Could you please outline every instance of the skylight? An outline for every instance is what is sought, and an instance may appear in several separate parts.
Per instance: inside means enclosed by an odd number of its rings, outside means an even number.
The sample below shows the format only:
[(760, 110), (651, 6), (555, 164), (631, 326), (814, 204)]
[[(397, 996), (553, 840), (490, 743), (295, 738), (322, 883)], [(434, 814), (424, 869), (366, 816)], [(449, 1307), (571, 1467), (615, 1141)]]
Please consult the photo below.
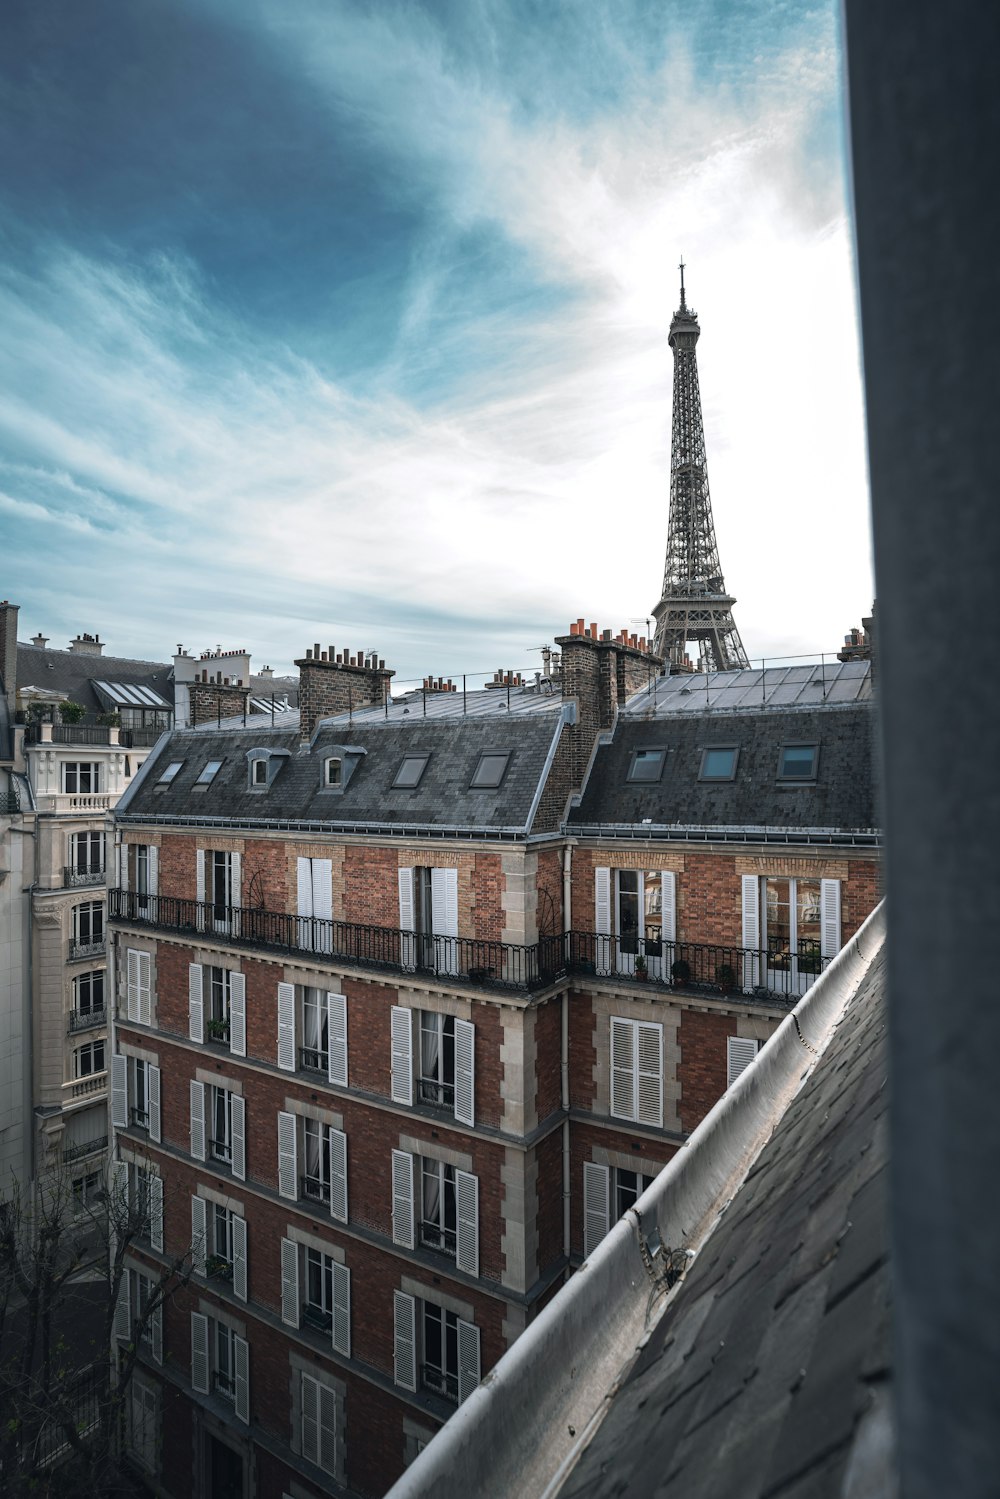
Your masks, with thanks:
[(420, 781), (430, 757), (429, 754), (409, 754), (405, 755), (398, 769), (392, 784), (394, 788), (400, 788), (411, 789), (416, 787)]
[(497, 788), (501, 784), (510, 758), (510, 752), (483, 752), (480, 756), (470, 783), (472, 788), (483, 789)]
[(734, 746), (716, 746), (703, 749), (699, 779), (703, 781), (727, 781), (734, 780), (739, 749)]
[(785, 744), (780, 751), (778, 775), (780, 779), (802, 781), (815, 779), (818, 757), (819, 744)]
[(161, 774), (157, 783), (159, 785), (171, 783), (182, 767), (184, 761), (177, 761), (169, 763)]
[(665, 760), (666, 750), (662, 748), (654, 749), (638, 749), (634, 751), (627, 778), (631, 782), (655, 783), (660, 780)]
[(212, 781), (223, 763), (221, 759), (208, 760), (195, 783), (197, 785), (207, 784)]

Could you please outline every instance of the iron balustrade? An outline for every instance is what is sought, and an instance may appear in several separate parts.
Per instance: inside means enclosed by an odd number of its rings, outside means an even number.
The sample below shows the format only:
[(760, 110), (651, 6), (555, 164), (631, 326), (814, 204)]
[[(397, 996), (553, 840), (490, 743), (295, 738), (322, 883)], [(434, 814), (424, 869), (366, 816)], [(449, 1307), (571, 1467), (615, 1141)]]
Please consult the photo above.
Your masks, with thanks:
[(235, 1401), (235, 1376), (221, 1370), (214, 1370), (213, 1375), (213, 1386), (218, 1394), (230, 1401)]
[(83, 886), (103, 884), (105, 879), (105, 868), (103, 864), (81, 868), (64, 867), (63, 874), (63, 882), (64, 888), (74, 888)]
[(317, 1071), (324, 1073), (328, 1072), (328, 1057), (326, 1051), (302, 1046), (299, 1050), (299, 1060), (300, 1068), (304, 1070)]
[(300, 1178), (302, 1195), (305, 1200), (330, 1204), (330, 1183), (320, 1178), (305, 1175)]
[(792, 950), (775, 941), (762, 948), (663, 940), (659, 928), (647, 928), (645, 937), (636, 932), (622, 935), (573, 932), (567, 934), (567, 967), (571, 973), (635, 981), (718, 995), (736, 991), (742, 995), (794, 1004), (831, 960), (821, 955), (819, 943), (807, 942)]
[(13, 816), (19, 814), (21, 809), (19, 795), (16, 790), (0, 791), (0, 815), (6, 815)]
[(458, 1376), (448, 1372), (435, 1365), (424, 1364), (420, 1365), (421, 1385), (427, 1389), (444, 1396), (449, 1400), (457, 1402), (459, 1393)]
[(119, 733), (119, 744), (125, 748), (153, 747), (160, 737), (166, 730), (161, 728), (151, 727), (135, 727), (133, 728), (120, 728)]
[(435, 1080), (421, 1077), (418, 1080), (418, 1096), (419, 1102), (448, 1109), (450, 1112), (454, 1107), (454, 1096), (455, 1092), (453, 1084), (441, 1083)]
[(68, 1029), (70, 1033), (81, 1031), (104, 1025), (106, 1023), (107, 1013), (105, 1007), (92, 1009), (72, 1011), (69, 1016)]
[(61, 1153), (63, 1163), (68, 1164), (79, 1159), (102, 1152), (107, 1148), (109, 1137), (105, 1134), (88, 1140), (63, 1147)]
[(332, 1327), (332, 1312), (312, 1303), (307, 1303), (302, 1307), (301, 1325), (323, 1331), (329, 1331)]
[(149, 1117), (148, 1110), (143, 1110), (133, 1106), (130, 1109), (130, 1119), (132, 1127), (143, 1129), (148, 1131), (149, 1125)]
[(208, 1139), (208, 1154), (211, 1159), (231, 1164), (232, 1156), (232, 1145), (230, 1140), (214, 1138)]
[(76, 961), (105, 955), (106, 937), (102, 934), (100, 937), (85, 941), (76, 939), (70, 939), (68, 961)]
[[(66, 745), (75, 745), (108, 746), (111, 742), (111, 733), (110, 726), (78, 723), (49, 724), (51, 738), (47, 742)], [(25, 740), (26, 744), (35, 744), (43, 742), (40, 722), (34, 722), (26, 725)]]
[(419, 1241), (422, 1246), (436, 1250), (455, 1259), (457, 1239), (456, 1230), (443, 1227), (437, 1221), (421, 1219), (419, 1223)]

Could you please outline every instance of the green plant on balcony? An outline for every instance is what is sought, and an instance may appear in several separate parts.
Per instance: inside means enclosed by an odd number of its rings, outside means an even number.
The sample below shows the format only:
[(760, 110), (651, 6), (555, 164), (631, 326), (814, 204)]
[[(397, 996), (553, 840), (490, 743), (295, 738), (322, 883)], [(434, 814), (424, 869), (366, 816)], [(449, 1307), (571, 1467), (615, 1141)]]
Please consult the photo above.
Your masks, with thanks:
[(217, 1041), (226, 1041), (229, 1037), (229, 1021), (221, 1019), (209, 1019), (206, 1023), (206, 1028), (210, 1039)]
[(681, 985), (688, 984), (691, 979), (691, 968), (689, 963), (683, 959), (677, 959), (672, 963), (670, 971), (672, 982), (676, 985)]
[(97, 725), (108, 728), (119, 728), (121, 724), (121, 718), (119, 713), (115, 712), (105, 712), (98, 715), (96, 719)]
[(220, 1255), (212, 1254), (206, 1258), (206, 1274), (207, 1278), (230, 1279), (232, 1276), (232, 1263)]
[(729, 964), (722, 964), (716, 970), (716, 981), (723, 993), (728, 993), (735, 987), (737, 975), (735, 969)]
[(85, 718), (87, 710), (83, 705), (70, 701), (59, 703), (59, 715), (63, 724), (78, 724)]
[(635, 977), (644, 982), (648, 977), (648, 969), (646, 960), (644, 956), (640, 954), (635, 960), (634, 971)]

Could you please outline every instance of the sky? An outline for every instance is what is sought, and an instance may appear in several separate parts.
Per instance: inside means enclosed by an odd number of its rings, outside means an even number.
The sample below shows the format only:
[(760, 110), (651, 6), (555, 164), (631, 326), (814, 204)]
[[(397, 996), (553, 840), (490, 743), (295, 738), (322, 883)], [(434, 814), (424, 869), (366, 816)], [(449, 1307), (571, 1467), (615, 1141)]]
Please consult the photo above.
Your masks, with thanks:
[(872, 602), (866, 466), (836, 0), (228, 0), (6, 0), (0, 85), (0, 594), (21, 605), (21, 639), (40, 631), (59, 647), (80, 631), (98, 632), (111, 653), (166, 661), (177, 646), (247, 648), (255, 664), (285, 669), (315, 641), (380, 654), (398, 677), (539, 667), (538, 649), (580, 616), (615, 629), (644, 620), (660, 596), (668, 516), (672, 357), (666, 341), (684, 255), (688, 298), (702, 324), (698, 355), (712, 501), (722, 566), (744, 644), (753, 659), (834, 650)]

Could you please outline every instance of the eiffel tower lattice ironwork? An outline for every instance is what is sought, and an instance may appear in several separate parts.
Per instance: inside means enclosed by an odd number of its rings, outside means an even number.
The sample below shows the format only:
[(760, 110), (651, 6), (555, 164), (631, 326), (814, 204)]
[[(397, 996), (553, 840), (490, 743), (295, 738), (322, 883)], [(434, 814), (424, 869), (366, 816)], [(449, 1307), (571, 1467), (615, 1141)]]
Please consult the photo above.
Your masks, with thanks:
[(680, 306), (670, 324), (669, 341), (674, 357), (671, 475), (667, 549), (661, 600), (652, 611), (656, 621), (654, 653), (664, 658), (666, 671), (685, 669), (687, 642), (697, 641), (702, 668), (713, 672), (750, 665), (731, 612), (735, 599), (726, 592), (717, 547), (710, 499), (695, 347), (701, 332), (694, 310), (686, 305), (683, 260), (681, 264)]

